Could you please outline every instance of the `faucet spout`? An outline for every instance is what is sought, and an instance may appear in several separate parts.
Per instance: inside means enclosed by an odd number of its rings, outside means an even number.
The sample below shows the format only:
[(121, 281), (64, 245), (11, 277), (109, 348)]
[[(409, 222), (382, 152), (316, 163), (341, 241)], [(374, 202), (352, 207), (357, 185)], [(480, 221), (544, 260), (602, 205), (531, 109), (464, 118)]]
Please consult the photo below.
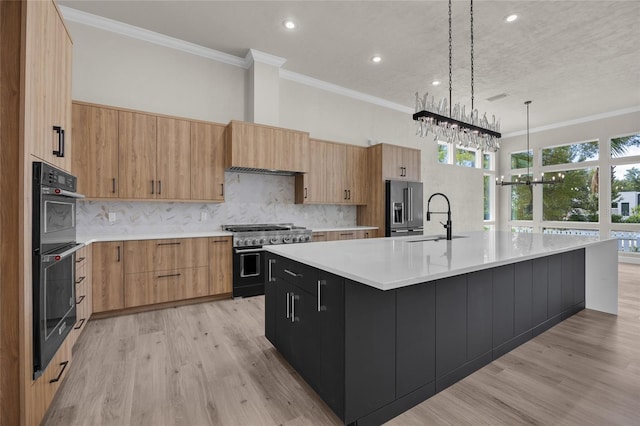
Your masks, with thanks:
[[(445, 224), (441, 222), (446, 230), (446, 240), (452, 240), (452, 228), (451, 213), (450, 202), (448, 198), (445, 194), (437, 192), (431, 195), (428, 200), (427, 205), (426, 219), (429, 221), (431, 220), (431, 214), (447, 214), (447, 220)], [(447, 207), (447, 212), (434, 212), (430, 211), (430, 202), (434, 196), (442, 196), (446, 200), (448, 208)]]

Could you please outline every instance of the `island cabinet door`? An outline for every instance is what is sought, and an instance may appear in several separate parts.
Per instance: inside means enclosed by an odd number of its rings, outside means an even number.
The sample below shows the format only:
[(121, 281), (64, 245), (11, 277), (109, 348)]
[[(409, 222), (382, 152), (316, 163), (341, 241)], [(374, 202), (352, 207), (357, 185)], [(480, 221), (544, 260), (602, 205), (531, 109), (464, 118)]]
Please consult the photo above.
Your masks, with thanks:
[(396, 290), (396, 333), (397, 339), (396, 358), (396, 398), (399, 398), (423, 386), (434, 383), (435, 379), (435, 283), (430, 282), (402, 288)]
[(574, 291), (573, 293), (574, 299), (573, 301), (574, 305), (580, 304), (583, 308), (585, 301), (585, 249), (581, 249), (573, 252), (574, 259), (573, 260), (574, 275), (573, 276)]
[(493, 269), (493, 347), (497, 348), (514, 337), (514, 265), (507, 265)]
[(344, 388), (345, 354), (344, 301), (344, 279), (323, 271), (318, 271), (317, 280), (317, 305), (320, 342), (320, 358), (321, 362), (318, 392), (322, 398), (340, 418), (344, 418)]
[(547, 310), (548, 314), (547, 318), (550, 319), (559, 315), (562, 311), (562, 254), (558, 254), (548, 257), (548, 298), (547, 302), (548, 306)]
[[(532, 299), (533, 291), (533, 260), (514, 264), (515, 270), (514, 304), (515, 306), (514, 327), (515, 335), (519, 336), (530, 331), (533, 326), (532, 319), (532, 315), (533, 303)], [(527, 339), (532, 337), (528, 335)]]
[(483, 356), (487, 357), (486, 362), (490, 362), (492, 354), (493, 297), (492, 296), (492, 270), (483, 270), (467, 275), (467, 283), (468, 287), (467, 294), (468, 299), (467, 308), (467, 361), (473, 361)]
[(277, 347), (276, 338), (276, 323), (277, 309), (276, 305), (279, 297), (276, 295), (277, 279), (273, 273), (274, 264), (278, 261), (277, 257), (269, 253), (266, 254), (265, 259), (264, 271), (267, 271), (267, 276), (265, 286), (265, 336), (273, 345)]
[(547, 320), (548, 316), (547, 312), (548, 306), (548, 259), (544, 257), (531, 260), (532, 266), (532, 325), (534, 328)]
[(467, 278), (465, 274), (436, 281), (436, 392), (454, 383), (457, 380), (445, 380), (447, 376), (466, 363), (467, 355)]
[(396, 348), (396, 304), (394, 291), (383, 291), (345, 279), (345, 423), (351, 423), (396, 399), (395, 384)]

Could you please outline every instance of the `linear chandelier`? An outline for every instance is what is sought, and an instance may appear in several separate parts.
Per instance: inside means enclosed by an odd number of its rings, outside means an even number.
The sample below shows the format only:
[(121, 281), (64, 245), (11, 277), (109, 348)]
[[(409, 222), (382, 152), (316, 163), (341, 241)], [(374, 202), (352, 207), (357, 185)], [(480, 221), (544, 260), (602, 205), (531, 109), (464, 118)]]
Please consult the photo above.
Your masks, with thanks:
[(452, 1), (449, 0), (448, 7), (449, 39), (449, 100), (445, 97), (436, 105), (432, 96), (429, 102), (427, 91), (422, 99), (416, 91), (416, 104), (413, 118), (417, 123), (417, 136), (426, 137), (430, 131), (434, 135), (434, 141), (444, 140), (465, 147), (474, 147), (481, 150), (496, 152), (500, 149), (499, 141), (501, 137), (499, 120), (497, 123), (494, 115), (490, 124), (485, 114), (480, 120), (478, 110), (474, 108), (474, 57), (473, 0), (470, 1), (471, 53), (471, 110), (468, 116), (465, 112), (465, 106), (458, 103), (452, 107)]
[(514, 181), (504, 181), (504, 176), (501, 176), (500, 180), (496, 179), (496, 185), (502, 186), (525, 185), (532, 186), (530, 185), (545, 184), (555, 184), (564, 182), (565, 174), (559, 173), (555, 176), (553, 176), (549, 179), (545, 180), (544, 173), (541, 174), (541, 179), (539, 180), (535, 178), (531, 181), (530, 167), (532, 160), (532, 154), (529, 147), (529, 106), (533, 101), (526, 101), (525, 103), (527, 111), (527, 128), (526, 132), (527, 154), (527, 174), (524, 180), (518, 178)]

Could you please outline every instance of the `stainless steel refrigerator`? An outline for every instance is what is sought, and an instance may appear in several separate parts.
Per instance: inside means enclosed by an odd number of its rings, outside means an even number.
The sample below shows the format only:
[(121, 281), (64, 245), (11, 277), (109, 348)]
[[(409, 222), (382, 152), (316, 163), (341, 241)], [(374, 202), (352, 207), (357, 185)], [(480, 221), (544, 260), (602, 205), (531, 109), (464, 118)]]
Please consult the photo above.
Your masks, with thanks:
[(423, 235), (423, 184), (419, 182), (398, 181), (386, 180), (386, 195), (385, 199), (386, 219), (385, 236)]

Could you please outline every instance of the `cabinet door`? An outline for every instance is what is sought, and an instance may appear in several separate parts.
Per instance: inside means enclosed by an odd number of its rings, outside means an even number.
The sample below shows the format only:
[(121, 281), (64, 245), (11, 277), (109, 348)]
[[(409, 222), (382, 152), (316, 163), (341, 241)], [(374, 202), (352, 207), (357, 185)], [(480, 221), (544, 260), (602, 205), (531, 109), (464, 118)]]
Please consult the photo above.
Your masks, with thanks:
[(233, 167), (260, 168), (274, 168), (276, 152), (273, 148), (274, 140), (274, 129), (269, 127), (262, 126), (244, 122), (232, 121), (228, 128), (227, 139), (231, 142), (230, 146), (225, 147), (226, 155), (225, 168)]
[(347, 179), (348, 202), (352, 204), (366, 204), (368, 199), (367, 188), (367, 169), (367, 150), (364, 148), (352, 146), (348, 146), (346, 150), (347, 154), (347, 165), (346, 169)]
[(157, 199), (191, 199), (191, 171), (190, 167), (191, 157), (191, 122), (184, 120), (180, 120), (163, 117), (157, 117), (157, 140), (156, 147), (157, 163), (156, 167)]
[(403, 151), (401, 147), (392, 145), (382, 144), (382, 168), (383, 180), (400, 180), (404, 179)]
[(211, 124), (191, 122), (191, 199), (198, 200), (224, 201), (224, 176), (225, 162), (224, 151), (225, 127)]
[(156, 178), (156, 143), (157, 121), (155, 116), (131, 112), (119, 111), (118, 121), (119, 181), (119, 197), (124, 198), (133, 198), (152, 199), (157, 197)]
[(348, 203), (346, 175), (346, 167), (347, 163), (346, 158), (346, 146), (339, 144), (329, 144), (328, 149), (327, 158), (329, 161), (326, 171), (327, 189), (327, 202), (334, 204), (343, 204)]
[(421, 171), (421, 151), (416, 149), (404, 148), (402, 154), (402, 165), (404, 168), (404, 179), (412, 181), (420, 181)]
[(349, 240), (356, 239), (356, 231), (338, 231), (337, 234), (337, 240)]
[(493, 269), (493, 347), (495, 348), (508, 341), (515, 336), (514, 311), (514, 265), (507, 265)]
[(232, 292), (232, 241), (231, 237), (216, 237), (214, 238), (209, 238), (209, 294), (213, 295), (224, 294), (228, 294)]
[(73, 130), (74, 146), (72, 171), (78, 178), (78, 191), (88, 197), (103, 198), (118, 198), (118, 114), (117, 110), (79, 104), (73, 104), (72, 114), (73, 120)]
[(436, 281), (436, 365), (436, 378), (439, 379), (466, 363), (467, 353), (467, 341), (466, 337), (467, 325), (466, 315), (467, 311), (467, 275), (462, 275)]
[(489, 353), (492, 349), (492, 280), (493, 278), (491, 270), (483, 270), (467, 275), (467, 282), (467, 361), (471, 361), (485, 354)]
[(273, 274), (273, 268), (280, 258), (268, 252), (265, 257), (265, 263), (264, 267), (267, 272), (267, 276), (265, 286), (265, 336), (273, 345), (277, 347), (276, 334), (276, 326), (277, 304), (279, 296), (277, 294), (277, 279)]
[(315, 140), (309, 140), (309, 170), (306, 174), (296, 175), (296, 203), (323, 203), (328, 201), (328, 174), (327, 170), (331, 160), (328, 156), (331, 144)]
[(93, 296), (93, 312), (99, 312), (120, 309), (124, 308), (123, 264), (123, 242), (105, 242), (92, 244), (93, 248), (92, 258)]
[(284, 129), (273, 129), (274, 141), (273, 139), (274, 169), (300, 172), (305, 173), (309, 171), (309, 139), (307, 133)]
[(313, 242), (328, 241), (327, 236), (328, 233), (326, 232), (316, 232), (312, 233), (312, 240)]

